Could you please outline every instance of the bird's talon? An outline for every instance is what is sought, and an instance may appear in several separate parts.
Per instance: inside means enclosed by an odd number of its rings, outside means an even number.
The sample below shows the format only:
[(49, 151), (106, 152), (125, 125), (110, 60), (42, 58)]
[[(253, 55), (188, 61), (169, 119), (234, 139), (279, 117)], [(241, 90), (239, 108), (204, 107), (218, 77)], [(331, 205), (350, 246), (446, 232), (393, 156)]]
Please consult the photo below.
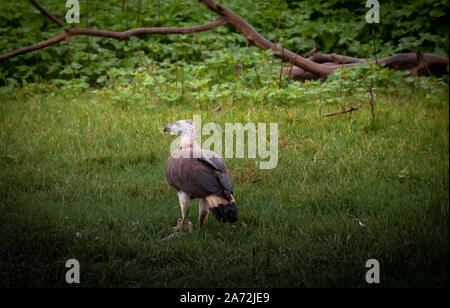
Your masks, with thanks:
[(186, 233), (192, 233), (193, 231), (193, 227), (192, 222), (188, 221), (184, 224), (183, 229), (183, 231)]
[(181, 230), (181, 218), (178, 218), (177, 221), (177, 225), (173, 227), (172, 228), (173, 233), (177, 232)]

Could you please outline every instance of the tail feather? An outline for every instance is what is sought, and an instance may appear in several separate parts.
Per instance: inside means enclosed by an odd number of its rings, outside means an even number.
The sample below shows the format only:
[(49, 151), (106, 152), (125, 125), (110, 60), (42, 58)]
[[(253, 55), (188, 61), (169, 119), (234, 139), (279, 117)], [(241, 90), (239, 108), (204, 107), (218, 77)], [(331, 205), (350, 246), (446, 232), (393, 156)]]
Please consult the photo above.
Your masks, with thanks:
[(215, 195), (211, 195), (206, 197), (210, 209), (217, 220), (221, 222), (229, 222), (234, 223), (238, 218), (238, 209), (235, 203), (234, 196), (233, 198), (232, 194), (230, 200), (227, 200), (219, 196)]

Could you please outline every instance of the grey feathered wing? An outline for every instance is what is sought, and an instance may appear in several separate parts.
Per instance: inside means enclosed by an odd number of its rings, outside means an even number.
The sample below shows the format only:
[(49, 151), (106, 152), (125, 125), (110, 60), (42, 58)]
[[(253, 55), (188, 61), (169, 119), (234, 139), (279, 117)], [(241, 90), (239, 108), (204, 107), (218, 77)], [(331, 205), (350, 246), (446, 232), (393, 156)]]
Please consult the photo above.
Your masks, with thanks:
[(210, 195), (216, 195), (230, 201), (233, 191), (231, 178), (224, 161), (221, 156), (211, 151), (206, 150), (202, 150), (198, 158), (192, 155), (182, 155), (192, 149), (182, 149), (174, 152), (169, 158), (166, 165), (166, 177), (169, 184), (176, 189), (189, 194), (193, 198), (204, 198)]

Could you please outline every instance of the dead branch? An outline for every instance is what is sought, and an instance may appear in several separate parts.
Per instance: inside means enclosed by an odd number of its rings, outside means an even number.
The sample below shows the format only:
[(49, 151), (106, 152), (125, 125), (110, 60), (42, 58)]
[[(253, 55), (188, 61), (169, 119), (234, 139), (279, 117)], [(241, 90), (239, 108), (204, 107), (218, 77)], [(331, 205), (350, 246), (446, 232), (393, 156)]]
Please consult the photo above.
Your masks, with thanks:
[(33, 4), (42, 14), (46, 16), (50, 19), (55, 23), (61, 27), (64, 28), (66, 27), (66, 24), (60, 20), (55, 16), (42, 7), (41, 5), (34, 0), (29, 0), (29, 2)]
[(213, 29), (226, 23), (226, 21), (222, 18), (221, 18), (210, 23), (198, 26), (189, 27), (181, 28), (160, 27), (154, 28), (138, 28), (132, 29), (122, 32), (106, 31), (90, 29), (82, 28), (74, 28), (68, 29), (66, 31), (72, 35), (86, 35), (102, 37), (112, 38), (120, 40), (126, 39), (131, 36), (145, 34), (190, 34), (204, 31)]
[[(426, 53), (419, 56), (415, 53), (403, 53), (380, 59), (377, 59), (379, 65), (395, 70), (401, 70), (410, 71), (410, 76), (434, 75), (439, 76), (446, 74), (449, 63), (449, 59), (438, 55)], [(377, 61), (369, 61), (365, 59), (354, 58), (335, 54), (317, 54), (309, 58), (309, 60), (319, 63), (334, 70), (343, 67), (350, 67), (359, 63), (368, 62), (375, 65)], [(316, 79), (314, 75), (304, 69), (295, 66), (290, 73), (292, 79), (302, 81)], [(285, 73), (289, 74), (289, 70), (285, 69)]]
[(214, 113), (216, 113), (220, 111), (221, 109), (222, 111), (223, 104), (220, 105), (213, 110)]
[(171, 34), (190, 34), (210, 30), (225, 24), (226, 22), (225, 18), (220, 18), (210, 23), (197, 26), (180, 28), (168, 27), (146, 28), (137, 28), (128, 30), (123, 32), (107, 31), (83, 28), (66, 28), (65, 24), (55, 16), (49, 12), (34, 0), (29, 0), (42, 14), (46, 16), (58, 25), (64, 29), (65, 33), (59, 35), (55, 37), (45, 41), (9, 52), (0, 56), (0, 61), (36, 50), (44, 48), (64, 40), (71, 36), (79, 35), (83, 35), (112, 38), (119, 40), (123, 40), (135, 35), (150, 34), (160, 34), (164, 35)]
[(334, 53), (332, 54), (323, 54), (315, 53), (314, 55), (308, 58), (310, 60), (314, 62), (323, 64), (324, 63), (345, 64), (356, 63), (365, 62), (368, 60), (364, 59), (360, 59), (347, 56), (339, 55)]
[(252, 184), (259, 182), (263, 180), (271, 175), (276, 172), (283, 171), (287, 168), (285, 167), (281, 169), (279, 169), (273, 170), (268, 173), (262, 177), (254, 180), (253, 179)]
[(315, 45), (315, 41), (316, 40), (312, 39), (312, 49), (304, 55), (307, 56), (311, 54), (315, 55), (317, 54), (317, 50)]
[(237, 84), (239, 79), (241, 67), (239, 62), (238, 60), (236, 72), (235, 82), (233, 90), (232, 101), (232, 105), (234, 104), (236, 91), (237, 87)]
[(348, 113), (350, 112), (350, 113), (356, 110), (359, 110), (359, 107), (354, 107), (352, 105), (350, 109), (343, 110), (338, 112), (330, 113), (323, 115), (323, 117), (331, 117), (336, 115)]
[(374, 103), (373, 86), (373, 78), (371, 78), (370, 83), (369, 94), (370, 92), (370, 101), (369, 101), (371, 108), (372, 119), (374, 120), (375, 118), (374, 107)]
[(216, 3), (212, 0), (199, 0), (208, 8), (227, 20), (228, 24), (233, 25), (250, 43), (263, 50), (272, 49), (276, 54), (276, 56), (287, 62), (292, 62), (297, 66), (309, 72), (319, 78), (323, 79), (332, 72), (332, 69), (326, 67), (295, 54), (291, 51), (281, 47), (273, 43), (262, 36), (250, 25), (243, 19), (232, 11)]
[(66, 39), (71, 35), (68, 32), (61, 34), (53, 38), (39, 43), (34, 45), (29, 46), (16, 50), (7, 53), (0, 56), (0, 61), (5, 60), (9, 58), (23, 54), (36, 50), (44, 48), (57, 43)]

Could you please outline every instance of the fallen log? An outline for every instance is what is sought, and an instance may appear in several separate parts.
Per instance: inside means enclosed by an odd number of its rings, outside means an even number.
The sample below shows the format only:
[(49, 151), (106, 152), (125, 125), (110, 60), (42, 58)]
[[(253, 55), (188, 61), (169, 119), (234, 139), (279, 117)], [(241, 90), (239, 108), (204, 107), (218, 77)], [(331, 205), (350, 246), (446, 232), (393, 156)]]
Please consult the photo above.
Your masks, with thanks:
[[(380, 59), (378, 59), (378, 65), (380, 65), (395, 70), (409, 71), (410, 72), (409, 76), (427, 76), (431, 75), (438, 76), (442, 76), (446, 74), (449, 63), (449, 59), (438, 55), (426, 53), (427, 54), (415, 53), (403, 53)], [(371, 64), (375, 64), (375, 61), (355, 58), (334, 54), (316, 54), (308, 59), (322, 65), (330, 67), (334, 70), (343, 66), (346, 67), (350, 67), (360, 63), (370, 62)], [(301, 81), (317, 79), (316, 76), (305, 70), (299, 67), (295, 66), (293, 68), (285, 67), (284, 71), (292, 79)]]

